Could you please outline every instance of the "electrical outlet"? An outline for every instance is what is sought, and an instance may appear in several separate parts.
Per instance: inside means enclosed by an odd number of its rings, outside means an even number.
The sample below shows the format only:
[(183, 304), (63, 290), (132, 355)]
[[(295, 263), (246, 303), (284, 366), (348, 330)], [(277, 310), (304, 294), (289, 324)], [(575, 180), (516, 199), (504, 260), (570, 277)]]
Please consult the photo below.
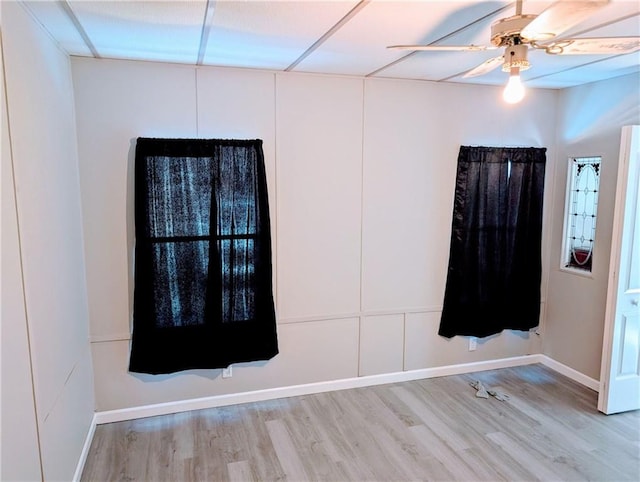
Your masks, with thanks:
[(231, 365), (226, 368), (223, 368), (222, 371), (222, 378), (231, 378), (232, 376), (232, 367)]
[(471, 351), (475, 351), (477, 348), (477, 339), (474, 337), (470, 337), (469, 340), (469, 346), (468, 350)]

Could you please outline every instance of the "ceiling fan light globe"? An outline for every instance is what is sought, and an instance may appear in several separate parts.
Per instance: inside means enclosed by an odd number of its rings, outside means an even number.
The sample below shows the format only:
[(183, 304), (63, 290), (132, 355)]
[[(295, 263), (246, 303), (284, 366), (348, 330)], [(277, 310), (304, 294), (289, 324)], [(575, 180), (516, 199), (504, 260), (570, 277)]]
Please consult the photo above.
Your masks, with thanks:
[(519, 103), (523, 99), (525, 95), (525, 89), (522, 83), (519, 75), (511, 75), (503, 92), (503, 98), (506, 103), (513, 104)]

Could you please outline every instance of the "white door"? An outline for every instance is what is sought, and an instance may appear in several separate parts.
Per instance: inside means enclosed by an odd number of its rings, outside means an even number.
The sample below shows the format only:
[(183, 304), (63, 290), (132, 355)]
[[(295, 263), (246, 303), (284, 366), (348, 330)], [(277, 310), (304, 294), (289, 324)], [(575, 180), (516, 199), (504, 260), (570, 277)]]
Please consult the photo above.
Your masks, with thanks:
[(623, 126), (615, 206), (608, 293), (605, 320), (605, 326), (598, 410), (608, 414), (631, 410), (640, 409), (640, 196), (640, 126)]

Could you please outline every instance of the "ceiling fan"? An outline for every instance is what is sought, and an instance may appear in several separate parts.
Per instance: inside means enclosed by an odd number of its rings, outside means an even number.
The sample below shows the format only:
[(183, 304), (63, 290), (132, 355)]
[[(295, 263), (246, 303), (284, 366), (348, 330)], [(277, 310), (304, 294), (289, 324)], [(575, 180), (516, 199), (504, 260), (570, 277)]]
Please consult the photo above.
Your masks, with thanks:
[(420, 51), (481, 51), (504, 48), (504, 54), (488, 60), (465, 73), (463, 77), (467, 78), (485, 74), (502, 65), (502, 70), (511, 73), (504, 94), (505, 101), (512, 103), (519, 102), (525, 96), (519, 73), (531, 67), (528, 58), (528, 49), (538, 49), (552, 55), (609, 54), (626, 54), (640, 49), (640, 37), (578, 38), (555, 38), (608, 4), (610, 0), (561, 0), (554, 3), (538, 15), (522, 14), (522, 0), (517, 0), (515, 15), (497, 20), (491, 26), (491, 46), (474, 45), (460, 46), (438, 45), (394, 45), (387, 48)]

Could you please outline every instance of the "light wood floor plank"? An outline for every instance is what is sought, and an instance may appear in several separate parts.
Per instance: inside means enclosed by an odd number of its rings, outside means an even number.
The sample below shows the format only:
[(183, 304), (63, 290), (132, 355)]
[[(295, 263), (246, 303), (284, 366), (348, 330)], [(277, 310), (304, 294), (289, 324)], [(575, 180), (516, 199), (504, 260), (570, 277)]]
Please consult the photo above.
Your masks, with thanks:
[(227, 468), (230, 482), (257, 482), (258, 480), (254, 475), (252, 471), (248, 461), (240, 461), (227, 464)]
[(480, 476), (470, 467), (467, 464), (461, 456), (459, 452), (454, 451), (451, 447), (444, 443), (439, 437), (434, 435), (425, 425), (416, 425), (409, 429), (418, 441), (422, 442), (425, 448), (429, 450), (433, 455), (447, 470), (451, 475), (450, 479), (461, 480), (474, 480)]
[(466, 440), (463, 431), (463, 421), (457, 419), (449, 420), (448, 424), (432, 410), (423, 401), (403, 387), (397, 387), (392, 390), (398, 397), (404, 403), (428, 426), (431, 431), (447, 443), (454, 451), (458, 451), (466, 449), (470, 447)]
[(564, 477), (560, 477), (557, 473), (548, 468), (544, 460), (532, 454), (513, 439), (501, 432), (497, 432), (487, 435), (487, 438), (503, 450), (507, 456), (506, 458), (519, 465), (525, 469), (536, 478), (533, 480), (564, 480)]
[[(355, 480), (359, 478), (367, 480), (374, 478), (374, 472), (359, 448), (360, 442), (353, 437), (353, 429), (363, 422), (359, 419), (358, 424), (352, 424), (353, 420), (360, 417), (353, 417), (346, 419), (344, 415), (344, 408), (347, 404), (339, 404), (333, 393), (326, 393), (303, 398), (303, 403), (309, 418), (309, 423), (313, 424), (317, 429), (329, 460), (333, 462), (340, 475), (334, 480)], [(359, 436), (365, 433), (361, 430), (356, 430)]]
[(296, 447), (292, 441), (283, 422), (279, 420), (271, 420), (266, 422), (267, 429), (279, 461), (283, 468), (287, 479), (294, 480), (307, 480), (311, 478), (307, 475), (303, 464)]
[[(98, 426), (82, 476), (82, 481), (166, 481), (181, 482), (204, 481), (331, 481), (363, 481), (456, 480), (469, 481), (590, 480), (606, 482), (640, 480), (640, 411), (607, 416), (596, 411), (597, 394), (546, 367), (534, 365), (491, 371), (332, 392), (183, 413)], [(511, 396), (509, 401), (476, 398), (470, 383), (476, 379)]]

